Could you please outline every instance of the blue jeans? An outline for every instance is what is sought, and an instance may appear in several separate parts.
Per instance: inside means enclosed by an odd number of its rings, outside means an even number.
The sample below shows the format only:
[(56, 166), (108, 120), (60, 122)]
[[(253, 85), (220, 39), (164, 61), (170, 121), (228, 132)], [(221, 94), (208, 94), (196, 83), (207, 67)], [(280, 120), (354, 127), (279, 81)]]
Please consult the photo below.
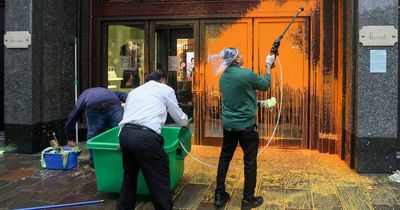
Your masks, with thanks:
[[(121, 106), (117, 105), (113, 105), (112, 107), (105, 109), (86, 112), (87, 135), (87, 139), (90, 139), (94, 137), (104, 131), (104, 129), (109, 129), (117, 126), (122, 119), (123, 115), (123, 110)], [(93, 162), (92, 150), (89, 150), (90, 154), (89, 161)]]

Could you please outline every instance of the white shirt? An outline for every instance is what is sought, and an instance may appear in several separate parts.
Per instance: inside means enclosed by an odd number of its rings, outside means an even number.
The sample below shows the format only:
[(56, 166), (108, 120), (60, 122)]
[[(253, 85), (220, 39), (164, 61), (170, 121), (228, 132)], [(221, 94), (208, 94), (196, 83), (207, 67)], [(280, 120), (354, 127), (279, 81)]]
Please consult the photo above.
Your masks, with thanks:
[(174, 89), (165, 84), (155, 81), (149, 81), (133, 90), (129, 93), (125, 104), (123, 118), (119, 125), (121, 129), (127, 123), (145, 126), (155, 131), (160, 134), (161, 132), (161, 128), (165, 123), (168, 111), (175, 122), (182, 126), (186, 125), (188, 118), (187, 116), (178, 105)]

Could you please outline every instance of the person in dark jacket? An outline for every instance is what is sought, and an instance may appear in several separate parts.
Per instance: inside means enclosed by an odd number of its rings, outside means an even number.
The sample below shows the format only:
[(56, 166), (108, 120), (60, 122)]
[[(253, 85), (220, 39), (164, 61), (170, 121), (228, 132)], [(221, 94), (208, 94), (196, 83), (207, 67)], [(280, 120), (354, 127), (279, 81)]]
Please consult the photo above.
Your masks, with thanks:
[(223, 143), (220, 155), (217, 176), (214, 205), (217, 207), (221, 207), (229, 200), (230, 196), (225, 190), (225, 181), (230, 162), (239, 142), (244, 154), (244, 185), (241, 209), (249, 209), (259, 207), (263, 202), (262, 196), (254, 196), (256, 183), (257, 169), (257, 157), (259, 142), (259, 137), (256, 125), (256, 109), (257, 105), (256, 94), (256, 90), (261, 91), (265, 91), (269, 89), (270, 85), (270, 71), (275, 59), (275, 55), (268, 55), (266, 61), (266, 72), (263, 78), (253, 71), (242, 67), (243, 59), (239, 51), (235, 48), (226, 48), (220, 53), (226, 67), (219, 81), (219, 85), (222, 96), (222, 115), (223, 137)]
[[(102, 87), (95, 87), (86, 90), (79, 96), (77, 101), (73, 109), (70, 113), (65, 123), (65, 134), (68, 141), (68, 146), (75, 147), (75, 125), (76, 123), (83, 113), (85, 113), (87, 129), (87, 139), (92, 138), (102, 132), (104, 129), (116, 127), (122, 119), (123, 113), (123, 109), (121, 105), (121, 101), (126, 102), (127, 94), (122, 92), (112, 91)], [(89, 160), (93, 164), (92, 156), (91, 151)]]

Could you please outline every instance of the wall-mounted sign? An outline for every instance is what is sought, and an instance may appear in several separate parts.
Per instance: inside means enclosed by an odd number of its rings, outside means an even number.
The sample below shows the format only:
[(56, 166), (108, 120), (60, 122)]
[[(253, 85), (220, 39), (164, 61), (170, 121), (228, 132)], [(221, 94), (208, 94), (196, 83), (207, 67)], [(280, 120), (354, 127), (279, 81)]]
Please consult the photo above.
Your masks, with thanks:
[(363, 46), (394, 46), (394, 45), (398, 40), (397, 31), (398, 30), (393, 27), (395, 26), (363, 26), (363, 27), (359, 32), (359, 39)]
[(31, 43), (31, 34), (27, 31), (10, 31), (12, 32), (7, 32), (4, 36), (4, 44), (6, 47), (7, 48), (28, 48)]
[(373, 73), (385, 73), (386, 71), (386, 50), (370, 50), (370, 72)]

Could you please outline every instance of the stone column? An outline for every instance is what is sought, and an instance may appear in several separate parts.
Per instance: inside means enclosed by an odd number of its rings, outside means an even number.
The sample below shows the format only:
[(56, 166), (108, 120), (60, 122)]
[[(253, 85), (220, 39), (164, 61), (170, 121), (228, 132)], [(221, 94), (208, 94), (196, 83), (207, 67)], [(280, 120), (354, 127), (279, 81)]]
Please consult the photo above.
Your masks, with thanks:
[(52, 139), (51, 134), (54, 130), (60, 140), (64, 138), (63, 129), (64, 121), (74, 102), (74, 90), (73, 86), (74, 72), (74, 37), (76, 33), (76, 0), (6, 0), (5, 31), (28, 31), (32, 36), (32, 44), (27, 48), (15, 49), (5, 48), (5, 91), (4, 103), (5, 107), (5, 140), (7, 150), (25, 153), (39, 152), (42, 148), (49, 146), (48, 142)]
[[(358, 43), (358, 66), (356, 73), (355, 106), (355, 131), (354, 135), (355, 139), (355, 170), (362, 173), (385, 172), (390, 172), (396, 169), (396, 159), (398, 124), (398, 106), (399, 102), (398, 97), (398, 42), (392, 46), (365, 46), (361, 43)], [(372, 0), (358, 0), (358, 7), (359, 11), (358, 18), (358, 31), (364, 26), (393, 26), (398, 30), (398, 0), (392, 0), (380, 1)], [(375, 68), (371, 68), (371, 53), (374, 54), (371, 50), (382, 50), (386, 51), (386, 67), (385, 72), (379, 73), (374, 73)], [(372, 59), (373, 62), (381, 62), (383, 59)], [(383, 39), (390, 39), (391, 37), (383, 37)]]
[[(0, 44), (0, 92), (0, 131), (4, 131), (4, 102), (3, 104), (4, 98), (4, 46), (2, 41)], [(0, 1), (0, 34), (4, 34), (4, 22), (5, 12), (4, 14), (5, 8), (4, 1)], [(4, 143), (4, 139), (2, 134), (0, 132), (0, 147), (2, 147)]]

